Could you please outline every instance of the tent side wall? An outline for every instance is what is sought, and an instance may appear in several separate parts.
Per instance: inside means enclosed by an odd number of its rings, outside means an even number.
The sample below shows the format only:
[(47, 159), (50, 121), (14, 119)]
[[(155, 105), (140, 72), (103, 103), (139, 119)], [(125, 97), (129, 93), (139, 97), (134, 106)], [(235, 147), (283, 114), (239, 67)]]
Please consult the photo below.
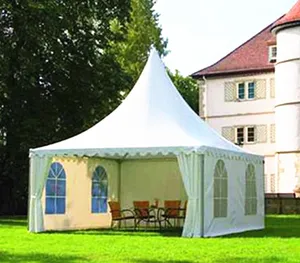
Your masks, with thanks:
[(155, 199), (159, 199), (159, 206), (163, 206), (163, 200), (182, 200), (182, 205), (187, 198), (178, 164), (177, 159), (173, 158), (167, 159), (166, 157), (161, 159), (151, 159), (129, 160), (122, 162), (121, 185), (121, 205), (125, 208), (131, 208), (133, 205), (133, 201), (137, 200), (141, 201), (144, 200), (148, 200), (153, 203)]
[[(247, 162), (243, 160), (228, 159), (220, 158), (220, 159), (206, 154), (204, 164), (204, 200), (205, 207), (204, 216), (204, 236), (216, 236), (264, 228), (264, 176), (263, 163), (253, 162)], [(253, 164), (255, 168), (255, 180), (257, 203), (257, 209), (253, 215), (245, 215), (246, 189), (246, 171), (249, 164)], [(226, 188), (218, 186), (214, 183), (214, 178), (216, 175), (216, 169), (221, 170), (216, 167), (219, 160), (224, 162), (227, 173), (227, 211), (226, 216), (219, 216), (225, 211), (218, 212), (214, 203), (221, 195), (221, 200), (226, 194)], [(218, 195), (218, 188), (222, 189), (219, 197)]]
[[(117, 200), (118, 198), (119, 187), (118, 176), (119, 170), (117, 161), (95, 158), (55, 158), (52, 162), (59, 162), (64, 168), (66, 175), (66, 205), (64, 214), (54, 214), (52, 215), (44, 213), (44, 224), (45, 230), (62, 230), (75, 229), (100, 228), (105, 228), (110, 227), (111, 218), (108, 208), (107, 213), (91, 213), (91, 199), (92, 177), (95, 168), (100, 165), (105, 169), (108, 179), (108, 200)], [(42, 196), (43, 203), (43, 209), (45, 212), (45, 189)]]
[[(111, 218), (108, 206), (107, 213), (99, 213), (95, 214), (91, 212), (91, 199), (92, 177), (96, 167), (101, 166), (105, 169), (108, 177), (108, 200), (120, 200), (122, 208), (133, 208), (133, 200), (148, 200), (153, 203), (155, 199), (159, 199), (159, 205), (163, 206), (163, 200), (182, 200), (182, 204), (187, 198), (176, 158), (170, 159), (165, 158), (161, 159), (147, 159), (118, 161), (98, 158), (55, 158), (52, 162), (58, 162), (63, 166), (66, 176), (66, 206), (64, 214), (56, 214), (50, 215), (44, 213), (44, 226), (45, 230), (65, 230), (74, 229), (105, 228), (110, 227)], [(43, 207), (43, 213), (45, 210), (45, 188), (42, 199)], [(131, 224), (128, 220), (127, 225)]]

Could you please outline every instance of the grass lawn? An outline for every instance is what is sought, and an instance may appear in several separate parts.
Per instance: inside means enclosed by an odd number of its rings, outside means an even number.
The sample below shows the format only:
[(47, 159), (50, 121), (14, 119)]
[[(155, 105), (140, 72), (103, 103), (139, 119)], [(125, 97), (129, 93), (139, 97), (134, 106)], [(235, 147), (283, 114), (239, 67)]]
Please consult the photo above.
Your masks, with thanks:
[(146, 232), (104, 231), (79, 231), (55, 233), (32, 234), (27, 232), (26, 219), (0, 219), (0, 263), (10, 262), (51, 263), (63, 262), (62, 263), (108, 262), (161, 263), (165, 262), (184, 263), (200, 262), (227, 263), (242, 262), (246, 263), (261, 262), (300, 262), (300, 216), (268, 216), (266, 220), (266, 229), (262, 231), (255, 231), (218, 238), (195, 239), (181, 238), (179, 232), (168, 233)]

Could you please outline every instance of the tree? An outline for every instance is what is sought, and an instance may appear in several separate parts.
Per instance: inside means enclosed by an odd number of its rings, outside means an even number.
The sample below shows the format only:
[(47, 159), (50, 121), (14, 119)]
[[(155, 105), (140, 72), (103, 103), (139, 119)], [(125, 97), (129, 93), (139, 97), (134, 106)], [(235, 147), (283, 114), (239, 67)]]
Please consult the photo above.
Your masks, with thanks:
[[(154, 45), (160, 54), (161, 55), (166, 55), (167, 40), (164, 40), (162, 36), (162, 31), (158, 21), (159, 16), (153, 9), (155, 2), (154, 0), (131, 0), (131, 6), (130, 21), (123, 26), (121, 24), (118, 20), (113, 20), (112, 27), (113, 32), (118, 33), (121, 38), (123, 35), (123, 41), (113, 43), (112, 47), (112, 52), (117, 55), (118, 60), (122, 67), (131, 77), (132, 81), (129, 90), (135, 84), (147, 60), (151, 45)], [(124, 37), (124, 29), (128, 30)]]
[(189, 105), (195, 112), (198, 116), (199, 112), (199, 91), (198, 86), (196, 80), (195, 80), (190, 77), (184, 77), (180, 74), (178, 70), (176, 70), (174, 75), (171, 71), (167, 71), (172, 81), (175, 86), (179, 91), (185, 100)]
[(112, 53), (108, 52), (111, 41), (117, 42), (117, 36), (111, 29), (111, 21), (117, 19), (122, 26), (129, 18), (130, 0), (80, 0), (76, 1), (54, 0), (13, 0), (9, 1), (0, 0), (1, 5), (0, 22), (0, 213), (25, 213), (27, 201), (28, 165), (28, 149), (61, 140), (79, 133), (104, 117), (118, 105), (121, 99), (120, 92), (123, 86), (127, 86), (130, 79), (122, 70)]
[[(131, 0), (131, 7), (130, 20), (123, 26), (118, 20), (114, 20), (111, 25), (112, 31), (118, 34), (120, 41), (112, 43), (112, 47), (111, 52), (116, 55), (119, 62), (126, 73), (130, 76), (132, 81), (129, 84), (129, 86), (124, 88), (126, 94), (135, 84), (147, 60), (151, 45), (155, 46), (161, 56), (167, 55), (167, 43), (169, 42), (162, 37), (162, 30), (158, 22), (159, 16), (153, 9), (155, 2), (154, 0)], [(175, 85), (193, 110), (198, 114), (198, 87), (195, 81), (191, 78), (181, 76), (177, 70), (173, 75), (169, 70), (168, 72)]]

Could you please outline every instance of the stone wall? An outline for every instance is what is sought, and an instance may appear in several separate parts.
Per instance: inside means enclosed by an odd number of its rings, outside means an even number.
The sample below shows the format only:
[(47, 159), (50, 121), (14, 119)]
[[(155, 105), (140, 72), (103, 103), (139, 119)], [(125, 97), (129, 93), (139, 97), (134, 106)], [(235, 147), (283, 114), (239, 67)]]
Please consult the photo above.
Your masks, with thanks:
[(271, 198), (266, 197), (265, 200), (265, 210), (266, 214), (300, 214), (300, 198), (290, 197), (281, 197)]

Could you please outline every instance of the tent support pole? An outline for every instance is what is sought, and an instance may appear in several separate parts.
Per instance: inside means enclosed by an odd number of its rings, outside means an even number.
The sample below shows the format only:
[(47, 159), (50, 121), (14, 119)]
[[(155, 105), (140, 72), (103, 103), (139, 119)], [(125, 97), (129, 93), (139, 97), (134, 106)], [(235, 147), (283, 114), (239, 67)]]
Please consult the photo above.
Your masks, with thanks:
[(205, 199), (204, 190), (204, 159), (204, 153), (201, 158), (201, 189), (201, 237), (204, 237), (204, 210), (205, 212), (204, 204), (205, 206), (204, 197)]
[(118, 163), (118, 200), (121, 205), (121, 173), (122, 169), (121, 168), (122, 164), (122, 160), (119, 160)]
[(31, 160), (32, 156), (30, 156), (29, 161), (29, 178), (28, 183), (29, 181), (28, 186), (28, 192), (27, 209), (27, 216), (28, 220), (27, 225), (27, 229), (29, 232), (29, 226), (31, 218), (28, 217), (32, 216), (30, 214), (30, 207), (31, 191), (31, 187), (32, 183), (31, 180), (32, 180), (31, 175)]
[(117, 161), (118, 163), (118, 200), (121, 206), (121, 189), (122, 173), (122, 163), (126, 158), (128, 155), (128, 153), (126, 153), (121, 159)]

